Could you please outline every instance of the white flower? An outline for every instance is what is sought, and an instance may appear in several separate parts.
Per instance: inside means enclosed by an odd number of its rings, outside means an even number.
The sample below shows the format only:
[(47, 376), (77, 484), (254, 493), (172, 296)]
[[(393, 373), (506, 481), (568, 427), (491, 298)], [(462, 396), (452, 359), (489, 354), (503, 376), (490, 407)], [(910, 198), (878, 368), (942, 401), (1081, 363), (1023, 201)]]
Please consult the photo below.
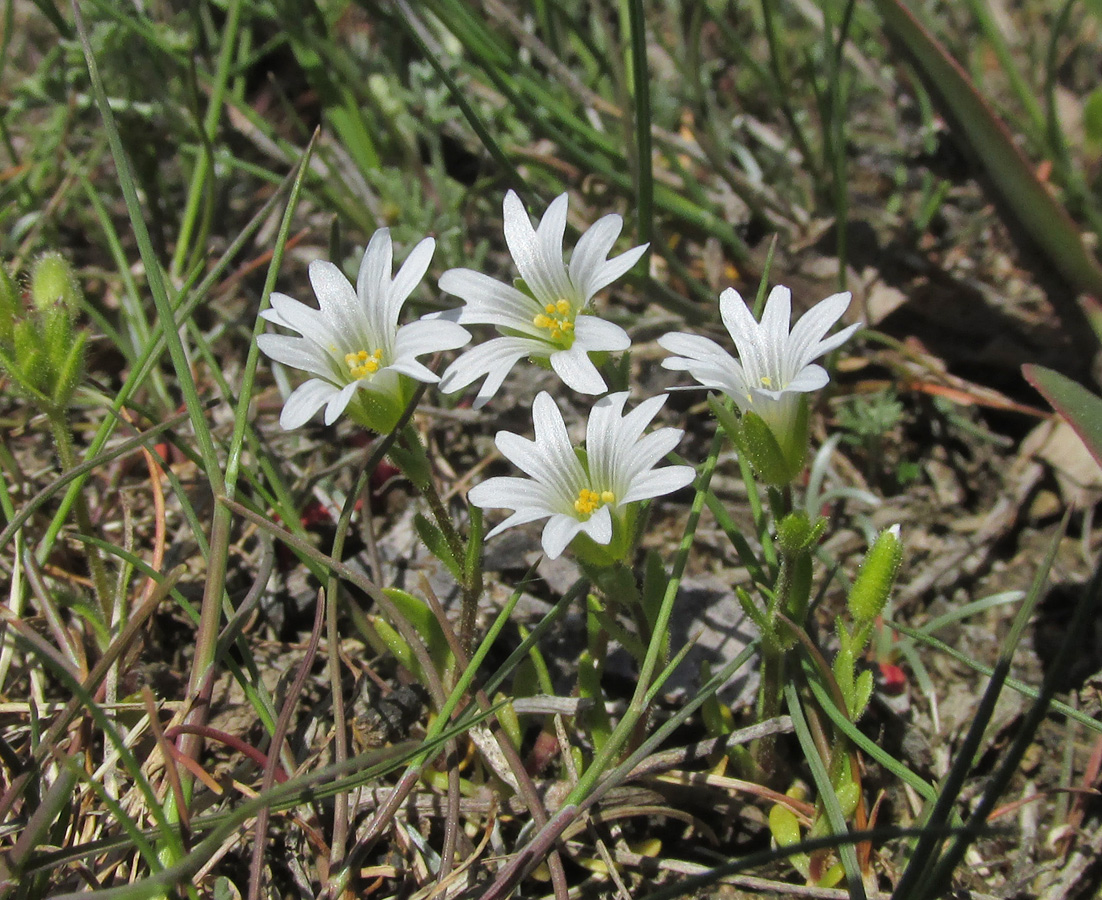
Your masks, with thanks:
[(549, 207), (535, 230), (520, 199), (510, 190), (504, 200), (504, 228), (507, 245), (523, 280), (525, 291), (469, 269), (452, 269), (442, 275), (439, 288), (466, 301), (456, 320), (462, 324), (486, 324), (496, 326), (502, 335), (471, 349), (448, 367), (441, 380), (441, 389), (451, 394), (486, 375), (473, 406), (481, 407), (494, 395), (513, 366), (523, 357), (546, 359), (565, 384), (582, 394), (601, 394), (608, 388), (588, 354), (603, 351), (623, 351), (631, 345), (625, 330), (586, 312), (591, 297), (632, 268), (649, 245), (638, 246), (612, 259), (606, 258), (622, 229), (622, 217), (613, 213), (601, 218), (579, 238), (568, 267), (563, 261), (562, 245), (567, 216), (568, 196), (562, 193)]
[(515, 512), (489, 532), (487, 539), (509, 527), (548, 518), (541, 540), (547, 557), (556, 559), (579, 533), (587, 534), (596, 544), (609, 545), (613, 538), (614, 523), (623, 523), (633, 504), (678, 490), (692, 482), (695, 472), (691, 466), (654, 467), (675, 447), (682, 435), (681, 429), (661, 428), (643, 437), (644, 430), (665, 402), (665, 394), (646, 400), (625, 416), (623, 411), (628, 395), (625, 391), (609, 395), (596, 402), (587, 422), (585, 454), (576, 452), (569, 439), (561, 413), (549, 394), (542, 391), (535, 399), (533, 410), (535, 441), (504, 431), (498, 433), (495, 441), (502, 454), (530, 477), (493, 477), (475, 486), (469, 493), (470, 503), (483, 508), (509, 508)]
[(325, 424), (330, 425), (349, 407), (358, 421), (380, 432), (392, 429), (412, 395), (412, 381), (436, 383), (439, 377), (417, 360), (418, 356), (461, 347), (471, 338), (467, 331), (454, 322), (422, 319), (399, 327), (398, 320), (404, 302), (424, 277), (436, 245), (432, 238), (423, 239), (411, 252), (392, 281), (392, 243), (388, 229), (376, 230), (363, 256), (355, 289), (336, 265), (325, 261), (313, 261), (308, 274), (321, 308), (316, 310), (281, 293), (271, 294), (271, 308), (260, 314), (265, 320), (298, 332), (300, 336), (265, 334), (258, 337), (259, 348), (272, 359), (315, 375), (291, 393), (279, 419), (284, 430), (303, 426), (323, 405)]
[(666, 369), (687, 371), (703, 386), (721, 391), (731, 397), (743, 413), (754, 411), (777, 432), (790, 423), (801, 394), (823, 388), (830, 381), (826, 370), (812, 361), (843, 344), (861, 325), (851, 325), (829, 337), (825, 336), (846, 310), (851, 299), (848, 292), (834, 294), (814, 306), (790, 330), (791, 292), (787, 287), (775, 286), (769, 295), (761, 321), (757, 322), (737, 291), (729, 288), (719, 296), (722, 319), (735, 344), (739, 357), (738, 361), (712, 340), (696, 335), (670, 332), (657, 342), (669, 352), (681, 355), (666, 358), (662, 364)]

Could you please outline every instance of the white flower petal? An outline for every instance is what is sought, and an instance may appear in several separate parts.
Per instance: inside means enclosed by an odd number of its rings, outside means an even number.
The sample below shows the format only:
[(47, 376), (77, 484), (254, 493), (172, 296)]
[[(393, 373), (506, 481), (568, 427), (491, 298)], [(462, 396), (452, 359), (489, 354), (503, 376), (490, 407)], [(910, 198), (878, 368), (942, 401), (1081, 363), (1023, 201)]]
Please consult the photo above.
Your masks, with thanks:
[(629, 335), (619, 326), (593, 315), (582, 315), (575, 320), (575, 340), (571, 349), (582, 347), (588, 352), (596, 352), (603, 351), (616, 352), (627, 350), (631, 344)]
[(607, 261), (596, 271), (584, 290), (584, 295), (589, 298), (602, 289), (617, 280), (633, 268), (649, 247), (649, 242), (631, 249)]
[(393, 351), (395, 358), (413, 357), (462, 347), (471, 339), (469, 331), (454, 323), (443, 320), (431, 320), (421, 319), (402, 326), (398, 329), (393, 342)]
[(624, 468), (633, 478), (639, 473), (652, 469), (661, 461), (679, 444), (683, 434), (682, 429), (668, 428), (662, 428), (636, 441), (630, 457), (630, 462), (623, 463)]
[(822, 343), (824, 336), (842, 316), (850, 303), (851, 295), (847, 292), (832, 295), (808, 310), (792, 328), (788, 341), (790, 354), (793, 360), (799, 360), (801, 367), (828, 351), (818, 349), (818, 345)]
[(542, 519), (554, 514), (551, 510), (542, 510), (531, 507), (511, 514), (485, 535), (487, 541), (508, 528), (525, 524)]
[(603, 545), (608, 545), (612, 538), (613, 527), (609, 506), (604, 506), (591, 515), (588, 520), (581, 523), (581, 530), (597, 543)]
[(621, 502), (627, 503), (650, 499), (671, 493), (687, 486), (694, 481), (696, 474), (692, 467), (679, 465), (665, 467), (647, 472), (638, 476), (634, 481), (631, 488)]
[(562, 415), (557, 405), (547, 392), (541, 392), (535, 399), (533, 406), (533, 420), (535, 431), (535, 444), (544, 458), (544, 471), (534, 477), (554, 487), (558, 496), (568, 505), (572, 505), (581, 487), (585, 486), (585, 472), (573, 449)]
[[(565, 230), (567, 195), (562, 195), (553, 202), (545, 214), (538, 231), (532, 227), (528, 214), (516, 193), (511, 190), (507, 193), (504, 203), (504, 227), (506, 242), (517, 268), (528, 287), (539, 298), (551, 303), (563, 296), (562, 287), (567, 281), (561, 257), (562, 239)], [(555, 240), (557, 235), (558, 243), (558, 259), (549, 258), (544, 246)]]
[(562, 193), (550, 204), (536, 230), (539, 274), (545, 285), (545, 289), (541, 290), (530, 285), (537, 297), (555, 295), (560, 298), (569, 298), (572, 292), (572, 287), (563, 258), (563, 241), (567, 219), (568, 207), (568, 194)]
[(514, 287), (502, 283), (481, 273), (468, 269), (452, 269), (445, 272), (439, 280), (439, 288), (466, 301), (466, 305), (459, 311), (456, 321), (460, 324), (487, 324), (521, 331), (543, 340), (547, 333), (536, 328), (532, 319), (542, 311), (536, 301)]
[(549, 360), (553, 369), (567, 386), (581, 394), (597, 395), (607, 391), (607, 385), (594, 364), (589, 358), (585, 349), (576, 342), (573, 348), (550, 354)]
[(359, 387), (358, 383), (354, 382), (347, 385), (331, 397), (327, 403), (324, 417), (324, 421), (327, 426), (332, 425), (343, 412)]
[[(387, 323), (390, 318), (388, 298), (393, 262), (393, 246), (388, 228), (380, 228), (372, 236), (362, 258), (357, 278), (356, 294), (363, 309), (377, 311), (379, 324)], [(393, 321), (397, 321), (396, 310)]]
[(829, 376), (825, 369), (818, 365), (806, 365), (785, 387), (783, 392), (809, 392), (821, 389), (829, 383)]
[(328, 359), (321, 356), (313, 345), (305, 338), (274, 334), (262, 334), (257, 337), (259, 349), (276, 362), (302, 370), (326, 379), (333, 378), (333, 368)]
[(580, 237), (571, 256), (568, 272), (571, 281), (586, 297), (586, 288), (594, 279), (601, 267), (605, 265), (607, 257), (622, 229), (623, 221), (620, 215), (614, 213), (601, 217)]
[(622, 485), (617, 477), (617, 466), (630, 444), (631, 436), (623, 426), (622, 413), (628, 396), (628, 392), (617, 392), (600, 399), (592, 409), (587, 423), (586, 444), (590, 475), (593, 483), (616, 493), (617, 499), (626, 487), (626, 479)]
[(490, 340), (467, 351), (448, 367), (441, 379), (441, 390), (445, 393), (452, 393), (462, 389), (484, 375), (488, 375), (487, 382), (493, 381), (494, 385), (487, 395), (492, 395), (516, 362), (533, 352), (538, 352), (542, 345), (531, 339), (516, 337), (502, 337)]
[(441, 379), (432, 370), (411, 357), (395, 361), (386, 369), (412, 378), (417, 381), (428, 384), (436, 384)]
[(318, 310), (311, 308), (282, 293), (273, 293), (270, 298), (272, 308), (261, 315), (266, 319), (284, 327), (292, 329), (303, 335), (308, 334), (316, 334), (320, 327), (325, 329), (325, 322)]
[(551, 516), (544, 528), (542, 536), (542, 543), (546, 556), (550, 559), (557, 559), (573, 539), (582, 529), (583, 523), (577, 519), (564, 514), (556, 514)]
[(486, 480), (470, 489), (467, 496), (471, 503), (481, 508), (524, 509), (528, 507), (537, 507), (544, 510), (544, 514), (551, 514), (552, 510), (548, 500), (548, 494), (545, 486), (533, 480), (523, 478), (498, 476)]
[(303, 426), (324, 405), (328, 402), (337, 391), (330, 383), (317, 379), (311, 379), (301, 385), (293, 391), (286, 401), (280, 417), (280, 425), (285, 431)]
[(396, 275), (393, 282), (389, 287), (390, 302), (393, 309), (393, 323), (397, 322), (398, 314), (406, 300), (421, 281), (428, 270), (434, 253), (436, 244), (434, 238), (426, 237), (417, 244), (409, 254)]
[(322, 260), (313, 260), (308, 269), (309, 277), (323, 315), (328, 325), (338, 334), (346, 334), (359, 320), (362, 315), (362, 308), (354, 288), (338, 267), (330, 262)]

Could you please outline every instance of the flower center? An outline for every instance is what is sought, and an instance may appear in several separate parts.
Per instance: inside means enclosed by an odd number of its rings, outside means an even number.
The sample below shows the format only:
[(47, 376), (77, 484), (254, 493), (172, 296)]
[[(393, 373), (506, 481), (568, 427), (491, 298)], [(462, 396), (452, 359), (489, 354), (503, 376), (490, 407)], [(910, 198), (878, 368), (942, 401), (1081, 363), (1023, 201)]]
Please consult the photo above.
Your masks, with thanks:
[(615, 502), (615, 494), (608, 490), (597, 492), (583, 487), (574, 503), (575, 510), (581, 515), (590, 516), (604, 505)]
[(762, 375), (760, 379), (762, 386), (768, 389), (772, 389), (773, 384), (771, 376), (766, 375)]
[(345, 361), (353, 378), (361, 379), (373, 374), (379, 370), (383, 354), (383, 349), (376, 349), (371, 355), (366, 350), (345, 354)]
[(537, 328), (549, 330), (551, 339), (558, 341), (571, 334), (574, 330), (574, 319), (576, 315), (573, 305), (567, 300), (561, 299), (554, 303), (547, 303), (544, 308), (545, 312), (534, 317), (533, 323)]

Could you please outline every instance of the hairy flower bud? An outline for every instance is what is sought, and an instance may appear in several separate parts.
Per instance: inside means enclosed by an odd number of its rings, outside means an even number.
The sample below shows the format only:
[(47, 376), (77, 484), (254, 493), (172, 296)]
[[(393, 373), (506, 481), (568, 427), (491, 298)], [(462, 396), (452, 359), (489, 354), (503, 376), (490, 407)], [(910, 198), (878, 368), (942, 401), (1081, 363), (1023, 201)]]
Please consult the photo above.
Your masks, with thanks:
[(849, 610), (855, 622), (862, 625), (872, 622), (882, 611), (890, 595), (902, 558), (902, 549), (899, 525), (894, 525), (881, 533), (868, 552), (855, 580), (848, 599)]
[(31, 271), (30, 282), (30, 295), (35, 307), (41, 310), (47, 310), (57, 305), (61, 305), (70, 316), (77, 312), (82, 296), (82, 292), (71, 266), (59, 252), (48, 252), (39, 257), (35, 262)]

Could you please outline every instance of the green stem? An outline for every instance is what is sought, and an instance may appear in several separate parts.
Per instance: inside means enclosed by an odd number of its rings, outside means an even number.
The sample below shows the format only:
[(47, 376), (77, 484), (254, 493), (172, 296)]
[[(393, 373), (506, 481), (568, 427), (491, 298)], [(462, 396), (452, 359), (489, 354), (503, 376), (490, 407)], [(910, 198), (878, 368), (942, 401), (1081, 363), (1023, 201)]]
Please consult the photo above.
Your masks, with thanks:
[(654, 625), (652, 639), (639, 675), (635, 692), (623, 717), (604, 746), (581, 776), (563, 804), (563, 808), (579, 803), (592, 791), (603, 774), (612, 767), (621, 750), (635, 732), (636, 726), (646, 713), (650, 702), (649, 691), (658, 669), (659, 657), (664, 654), (669, 624), (682, 577), (723, 440), (723, 433), (719, 429), (713, 439), (709, 454), (697, 479), (696, 492), (684, 533)]
[[(77, 464), (71, 432), (66, 414), (63, 409), (54, 408), (46, 410), (62, 467), (66, 472), (72, 470)], [(96, 546), (90, 543), (86, 547), (87, 558), (96, 594), (106, 624), (111, 622), (111, 594), (105, 565)], [(80, 531), (91, 538), (94, 532), (84, 493), (78, 493), (75, 498), (73, 509)]]
[(175, 254), (169, 271), (177, 278), (185, 267), (185, 262), (192, 249), (192, 235), (196, 226), (204, 196), (208, 193), (208, 179), (212, 168), (213, 156), (211, 148), (221, 116), (237, 43), (242, 5), (241, 0), (234, 0), (229, 5), (215, 79), (212, 85), (210, 101), (202, 125), (201, 135), (202, 147), (190, 184), (177, 242)]
[(400, 437), (403, 447), (413, 459), (413, 466), (403, 467), (399, 458), (392, 457), (422, 495), (445, 539), (455, 560), (468, 561), (463, 567), (460, 637), (465, 653), (471, 653), (477, 617), (478, 604), (483, 588), (481, 566), (469, 564), (469, 550), (456, 528), (438, 491), (431, 473), (431, 465), (425, 448), (415, 430), (408, 426), (401, 431)]

